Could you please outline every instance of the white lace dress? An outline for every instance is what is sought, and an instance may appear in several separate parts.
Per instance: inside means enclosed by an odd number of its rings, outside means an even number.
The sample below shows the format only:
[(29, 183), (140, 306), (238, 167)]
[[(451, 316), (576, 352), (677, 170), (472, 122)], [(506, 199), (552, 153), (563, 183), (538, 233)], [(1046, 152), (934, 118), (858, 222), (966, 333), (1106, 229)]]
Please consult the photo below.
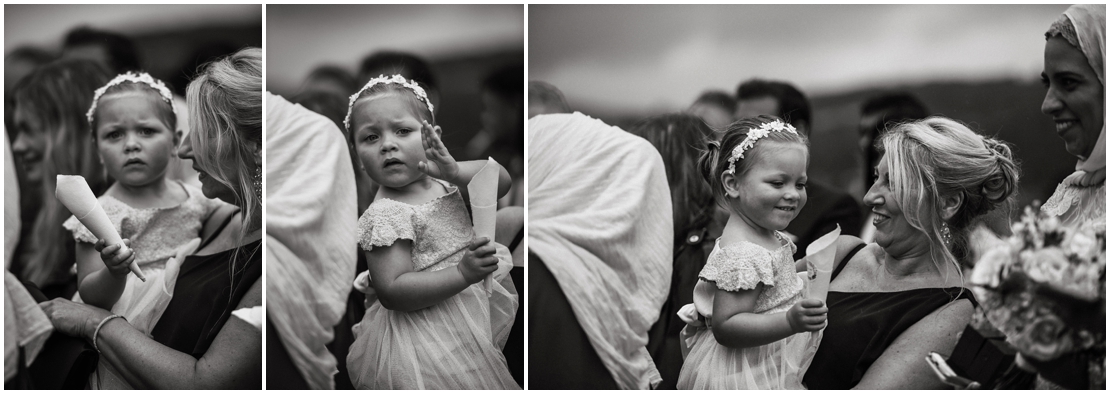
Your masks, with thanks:
[[(367, 296), (368, 309), (361, 322), (352, 328), (355, 339), (349, 350), (347, 368), (356, 389), (479, 389), (483, 390), (520, 389), (511, 376), (501, 349), (507, 339), (518, 305), (517, 297), (508, 290), (515, 287), (507, 274), (502, 280), (493, 282), (492, 293), (486, 293), (482, 281), (433, 306), (410, 312), (385, 309), (372, 293)], [(449, 190), (447, 194), (429, 202), (415, 206), (387, 199), (374, 201), (360, 218), (358, 230), (360, 246), (364, 250), (391, 245), (398, 239), (412, 240), (413, 269), (417, 272), (434, 271), (452, 268), (459, 264), (473, 234), (472, 224), (458, 189), (447, 184)], [(511, 266), (511, 259), (502, 245), (498, 258)]]
[[(677, 389), (712, 390), (735, 389), (804, 389), (800, 382), (806, 363), (787, 355), (797, 354), (814, 339), (810, 333), (797, 334), (773, 343), (749, 348), (729, 348), (718, 343), (709, 327), (688, 326), (683, 333), (690, 349), (682, 367), (677, 385)], [(694, 306), (707, 323), (712, 320), (715, 289), (734, 291), (754, 289), (761, 282), (765, 286), (757, 298), (753, 314), (772, 314), (785, 312), (803, 297), (806, 281), (797, 273), (793, 255), (796, 247), (780, 233), (775, 232), (782, 246), (772, 251), (745, 240), (722, 248), (719, 239), (699, 276), (699, 280), (694, 290)]]

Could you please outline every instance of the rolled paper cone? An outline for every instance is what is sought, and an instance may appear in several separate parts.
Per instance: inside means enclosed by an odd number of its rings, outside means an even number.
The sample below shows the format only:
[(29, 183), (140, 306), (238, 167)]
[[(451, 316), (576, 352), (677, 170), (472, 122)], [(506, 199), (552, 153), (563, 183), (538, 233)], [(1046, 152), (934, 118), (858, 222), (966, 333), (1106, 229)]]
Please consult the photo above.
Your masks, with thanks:
[[(467, 187), (471, 205), (472, 217), (476, 237), (487, 237), (491, 243), (495, 241), (496, 225), (497, 185), (500, 166), (491, 156), (484, 167), (476, 173)], [(484, 279), (484, 286), (487, 292), (492, 291), (492, 274)]]
[(810, 283), (807, 295), (807, 298), (826, 300), (834, 262), (836, 249), (836, 242), (842, 230), (838, 224), (835, 229), (819, 238), (809, 245), (806, 249), (806, 258), (809, 263), (813, 265), (816, 276)]
[[(86, 227), (98, 238), (105, 240), (106, 245), (121, 245), (120, 251), (128, 250), (127, 246), (123, 244), (122, 239), (114, 227), (85, 180), (82, 176), (58, 175), (57, 181), (56, 196), (71, 212)], [(128, 267), (141, 281), (147, 281), (136, 263), (132, 262)]]

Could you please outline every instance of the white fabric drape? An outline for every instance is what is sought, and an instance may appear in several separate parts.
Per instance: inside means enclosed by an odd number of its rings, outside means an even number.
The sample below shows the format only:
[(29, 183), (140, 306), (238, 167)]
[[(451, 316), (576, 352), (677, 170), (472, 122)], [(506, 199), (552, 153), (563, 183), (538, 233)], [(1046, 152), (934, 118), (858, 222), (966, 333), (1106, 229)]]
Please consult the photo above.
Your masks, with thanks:
[(312, 389), (334, 389), (333, 375), (338, 372), (336, 359), (324, 346), (333, 339), (333, 328), (341, 318), (355, 273), (357, 236), (356, 223), (358, 217), (354, 174), (344, 136), (335, 124), (324, 117), (267, 92), (266, 97), (266, 176), (266, 294), (267, 314), (294, 364)]
[(529, 250), (542, 259), (557, 281), (594, 348), (621, 389), (649, 389), (660, 382), (661, 378), (646, 348), (648, 330), (657, 319), (668, 291), (672, 268), (673, 233), (670, 194), (662, 159), (654, 147), (645, 140), (580, 113), (536, 116), (529, 120), (528, 181)]

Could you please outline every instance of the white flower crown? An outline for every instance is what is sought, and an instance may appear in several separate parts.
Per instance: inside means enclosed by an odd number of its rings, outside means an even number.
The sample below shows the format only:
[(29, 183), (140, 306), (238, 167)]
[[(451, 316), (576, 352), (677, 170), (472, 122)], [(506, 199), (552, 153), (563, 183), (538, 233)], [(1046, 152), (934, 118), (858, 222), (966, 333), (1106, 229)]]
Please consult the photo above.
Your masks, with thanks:
[(129, 71), (115, 77), (105, 85), (95, 91), (91, 106), (86, 114), (87, 119), (90, 125), (92, 125), (94, 116), (99, 100), (108, 89), (123, 82), (142, 83), (147, 85), (158, 92), (163, 100), (172, 106), (172, 95), (170, 91), (162, 81), (156, 79), (144, 72), (133, 73)]
[(777, 132), (788, 132), (797, 134), (795, 127), (779, 120), (761, 124), (759, 128), (749, 130), (747, 136), (741, 143), (734, 147), (728, 160), (729, 165), (724, 174), (735, 174), (735, 162), (740, 159), (744, 159), (744, 153), (754, 147), (755, 143), (759, 140), (769, 135), (772, 131)]
[(375, 85), (389, 83), (398, 84), (410, 90), (427, 105), (430, 112), (434, 112), (433, 106), (424, 89), (414, 82), (409, 81), (399, 74), (395, 74), (389, 77), (382, 75), (378, 77), (370, 79), (367, 84), (349, 98), (348, 110), (344, 120), (344, 126), (349, 132), (350, 128), (350, 121), (353, 105), (362, 93)]

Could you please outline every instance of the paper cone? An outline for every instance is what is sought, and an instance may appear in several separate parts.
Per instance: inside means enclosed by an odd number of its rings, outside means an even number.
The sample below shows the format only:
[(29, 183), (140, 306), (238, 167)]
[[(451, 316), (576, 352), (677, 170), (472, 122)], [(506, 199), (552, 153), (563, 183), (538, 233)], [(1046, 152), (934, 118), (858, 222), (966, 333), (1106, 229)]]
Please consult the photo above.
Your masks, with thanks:
[(807, 298), (826, 300), (834, 262), (836, 250), (836, 241), (840, 235), (841, 229), (838, 224), (834, 230), (811, 243), (806, 249), (806, 259), (813, 267), (816, 274), (815, 278), (811, 280), (807, 294)]
[[(122, 239), (114, 227), (85, 180), (82, 176), (66, 175), (57, 175), (56, 196), (78, 219), (87, 228), (98, 238), (105, 240), (106, 246), (121, 245), (121, 251), (126, 250), (127, 246), (123, 244)], [(132, 262), (128, 268), (142, 280), (146, 280), (136, 262)]]
[[(475, 175), (467, 186), (472, 210), (472, 218), (476, 237), (487, 237), (490, 242), (494, 242), (496, 230), (497, 187), (500, 167), (491, 156), (484, 167)], [(487, 292), (491, 291), (493, 279), (492, 275), (484, 279), (484, 286)]]

